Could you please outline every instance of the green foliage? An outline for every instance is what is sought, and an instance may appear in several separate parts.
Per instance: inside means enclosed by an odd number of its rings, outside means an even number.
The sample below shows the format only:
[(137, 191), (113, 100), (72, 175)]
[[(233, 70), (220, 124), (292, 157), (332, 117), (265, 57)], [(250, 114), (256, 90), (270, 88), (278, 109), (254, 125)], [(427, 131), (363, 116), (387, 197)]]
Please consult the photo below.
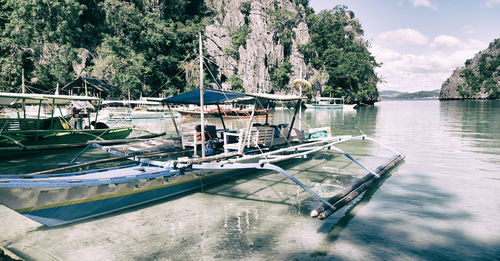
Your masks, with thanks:
[(276, 44), (282, 44), (284, 47), (284, 56), (289, 57), (291, 53), (291, 49), (293, 41), (295, 34), (293, 30), (297, 25), (298, 21), (295, 16), (291, 11), (284, 9), (279, 9), (279, 6), (276, 10), (270, 11), (269, 16), (269, 22), (270, 28), (274, 31), (273, 40)]
[[(25, 70), (26, 78), (29, 84), (43, 90), (53, 89), (56, 84), (64, 85), (77, 77), (72, 65), (77, 63), (86, 65), (82, 72), (89, 76), (106, 78), (113, 84), (120, 87), (126, 94), (129, 89), (132, 95), (148, 95), (162, 91), (166, 93), (177, 93), (185, 88), (184, 74), (180, 74), (182, 60), (196, 59), (197, 55), (193, 50), (197, 49), (198, 40), (197, 35), (207, 22), (206, 17), (212, 15), (205, 6), (203, 0), (169, 0), (147, 1), (107, 0), (0, 0), (0, 85), (3, 90), (14, 90), (21, 83), (21, 68)], [(77, 55), (85, 49), (92, 53), (87, 61), (81, 61)]]
[(310, 14), (307, 18), (311, 40), (306, 45), (299, 46), (299, 50), (304, 56), (305, 62), (310, 64), (316, 69), (328, 73), (328, 80), (325, 85), (332, 88), (323, 88), (323, 95), (328, 96), (346, 96), (350, 102), (372, 102), (378, 100), (378, 92), (376, 86), (379, 80), (373, 69), (379, 65), (367, 49), (368, 43), (363, 41), (360, 37), (363, 33), (361, 27), (357, 21), (352, 19), (354, 15), (346, 6), (337, 6), (331, 10), (323, 11), (319, 14)]
[(231, 34), (231, 47), (224, 50), (226, 54), (230, 55), (232, 57), (237, 60), (239, 60), (239, 47), (242, 46), (246, 49), (246, 41), (251, 30), (247, 25), (243, 25), (243, 26), (238, 27), (236, 31), (235, 32)]
[(309, 15), (314, 13), (314, 9), (311, 7), (309, 7), (309, 0), (294, 0), (295, 4), (295, 8), (297, 12), (297, 13), (301, 18), (309, 16)]
[(249, 26), (249, 17), (251, 9), (251, 3), (249, 2), (242, 2), (240, 5), (240, 11), (244, 16), (244, 21), (245, 25)]
[[(479, 58), (477, 65), (477, 68), (472, 68), (471, 60), (466, 60), (466, 67), (462, 70), (461, 75), (464, 79), (466, 83), (464, 86), (459, 86), (458, 91), (462, 98), (479, 98), (481, 93), (481, 92), (488, 93), (490, 99), (495, 99), (500, 96), (500, 88), (496, 86), (499, 83), (494, 80), (496, 74), (500, 73), (497, 68), (500, 68), (500, 54), (495, 56), (489, 52), (484, 52)], [(500, 39), (497, 39), (489, 45), (489, 49), (500, 48)]]
[(244, 46), (242, 47), (246, 48), (246, 42), (248, 35), (251, 31), (248, 26), (240, 26), (231, 36), (231, 42), (233, 47), (237, 50), (238, 50), (239, 46)]
[(270, 76), (273, 89), (276, 90), (282, 90), (288, 88), (288, 84), (290, 80), (290, 77), (292, 65), (289, 60), (286, 60), (278, 67), (271, 66), (268, 68), (268, 72)]
[(234, 75), (230, 77), (229, 80), (231, 87), (232, 90), (235, 91), (239, 92), (243, 92), (245, 91), (243, 85), (243, 81), (236, 75)]
[(32, 79), (32, 83), (45, 87), (55, 86), (54, 82), (64, 83), (74, 78), (75, 74), (72, 70), (72, 62), (77, 60), (76, 55), (79, 50), (79, 46), (81, 30), (80, 17), (86, 8), (77, 1), (73, 0), (37, 0), (33, 1), (21, 0), (2, 0), (0, 4), (1, 12), (0, 25), (2, 29), (0, 33), (1, 38), (0, 43), (0, 88), (11, 91), (21, 84), (21, 68), (25, 69), (26, 79)]

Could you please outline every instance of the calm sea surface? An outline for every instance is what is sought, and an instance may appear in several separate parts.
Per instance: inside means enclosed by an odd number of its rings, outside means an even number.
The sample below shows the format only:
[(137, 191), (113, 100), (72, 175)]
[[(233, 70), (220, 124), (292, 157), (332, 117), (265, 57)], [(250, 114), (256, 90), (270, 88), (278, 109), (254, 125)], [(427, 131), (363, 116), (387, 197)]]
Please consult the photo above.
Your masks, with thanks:
[[(56, 228), (48, 229), (0, 205), (0, 245), (30, 260), (322, 260), (500, 260), (500, 101), (384, 101), (371, 108), (361, 108), (355, 112), (308, 110), (303, 112), (303, 128), (331, 126), (334, 135), (358, 135), (362, 132), (381, 141), (404, 154), (406, 158), (389, 176), (345, 208), (323, 221), (310, 218), (308, 213), (320, 204), (280, 174), (268, 172), (257, 172), (180, 196), (83, 222)], [(290, 161), (280, 165), (324, 197), (332, 195), (365, 174), (363, 170), (332, 151), (308, 158)], [(79, 150), (64, 153), (37, 155), (19, 159), (0, 159), (1, 173), (15, 173), (30, 172), (54, 166), (57, 162), (70, 160)], [(374, 168), (391, 156), (391, 152), (372, 143), (358, 141), (338, 146)], [(171, 122), (145, 121), (135, 125), (173, 132)], [(272, 122), (290, 122), (289, 113), (279, 111), (271, 118)], [(226, 125), (242, 127), (241, 122), (229, 121)]]

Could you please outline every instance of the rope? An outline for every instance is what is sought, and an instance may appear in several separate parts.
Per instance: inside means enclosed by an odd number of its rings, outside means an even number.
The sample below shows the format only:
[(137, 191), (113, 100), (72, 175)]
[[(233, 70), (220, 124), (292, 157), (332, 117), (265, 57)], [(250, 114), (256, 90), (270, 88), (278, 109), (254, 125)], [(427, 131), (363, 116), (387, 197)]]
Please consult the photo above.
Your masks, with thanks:
[[(209, 68), (207, 64), (203, 61), (203, 63), (208, 71), (209, 73), (212, 77), (217, 85), (222, 91), (223, 88), (222, 87), (217, 80)], [(235, 111), (237, 117), (241, 120), (243, 118), (237, 113), (239, 112)], [(227, 102), (228, 101), (230, 100), (225, 93), (223, 93), (226, 98)]]

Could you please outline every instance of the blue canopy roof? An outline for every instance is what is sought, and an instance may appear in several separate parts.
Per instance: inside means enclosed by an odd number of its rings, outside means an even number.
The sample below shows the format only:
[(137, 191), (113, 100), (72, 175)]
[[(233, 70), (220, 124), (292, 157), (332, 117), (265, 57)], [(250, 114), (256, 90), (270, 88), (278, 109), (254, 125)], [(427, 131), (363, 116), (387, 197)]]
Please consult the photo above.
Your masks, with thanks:
[[(244, 94), (239, 92), (227, 91), (209, 88), (204, 88), (204, 104), (206, 105), (215, 104), (219, 104), (229, 100), (244, 97)], [(199, 88), (192, 91), (171, 97), (162, 100), (163, 103), (193, 104), (200, 105), (200, 90)]]

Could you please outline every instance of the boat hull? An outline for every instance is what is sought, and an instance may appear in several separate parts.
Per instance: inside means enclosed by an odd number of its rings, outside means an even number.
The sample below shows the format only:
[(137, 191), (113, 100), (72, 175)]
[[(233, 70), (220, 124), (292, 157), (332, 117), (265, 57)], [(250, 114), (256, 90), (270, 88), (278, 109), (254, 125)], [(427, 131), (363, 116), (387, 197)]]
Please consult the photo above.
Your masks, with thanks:
[(122, 128), (102, 129), (67, 130), (43, 130), (21, 131), (10, 131), (2, 132), (3, 137), (0, 137), (0, 147), (17, 147), (13, 142), (13, 139), (25, 146), (47, 145), (62, 144), (85, 144), (91, 140), (102, 140), (125, 139), (131, 132), (133, 127), (120, 127)]
[[(224, 118), (247, 118), (251, 116), (252, 112), (251, 110), (222, 110), (220, 114), (217, 110), (211, 110), (204, 113), (205, 117), (218, 117), (222, 116)], [(175, 110), (184, 117), (191, 118), (198, 118), (202, 117), (199, 115), (201, 115), (200, 111), (190, 110)], [(265, 117), (268, 111), (264, 110), (256, 110), (254, 114), (254, 117)]]
[(328, 104), (324, 105), (318, 104), (306, 104), (307, 109), (343, 109), (343, 105), (341, 104)]
[[(48, 182), (43, 175), (39, 182), (29, 182), (17, 181), (5, 182), (7, 175), (0, 176), (0, 203), (39, 223), (49, 226), (56, 226), (94, 217), (168, 197), (199, 188), (206, 185), (218, 182), (231, 177), (246, 173), (251, 170), (231, 170), (191, 171), (187, 173), (182, 173), (177, 170), (159, 168), (155, 169), (148, 168), (146, 176), (126, 177), (105, 178), (98, 180), (80, 180), (76, 177), (72, 179), (64, 179), (65, 182)], [(115, 169), (123, 173), (131, 172), (132, 168), (143, 168), (139, 166)]]

